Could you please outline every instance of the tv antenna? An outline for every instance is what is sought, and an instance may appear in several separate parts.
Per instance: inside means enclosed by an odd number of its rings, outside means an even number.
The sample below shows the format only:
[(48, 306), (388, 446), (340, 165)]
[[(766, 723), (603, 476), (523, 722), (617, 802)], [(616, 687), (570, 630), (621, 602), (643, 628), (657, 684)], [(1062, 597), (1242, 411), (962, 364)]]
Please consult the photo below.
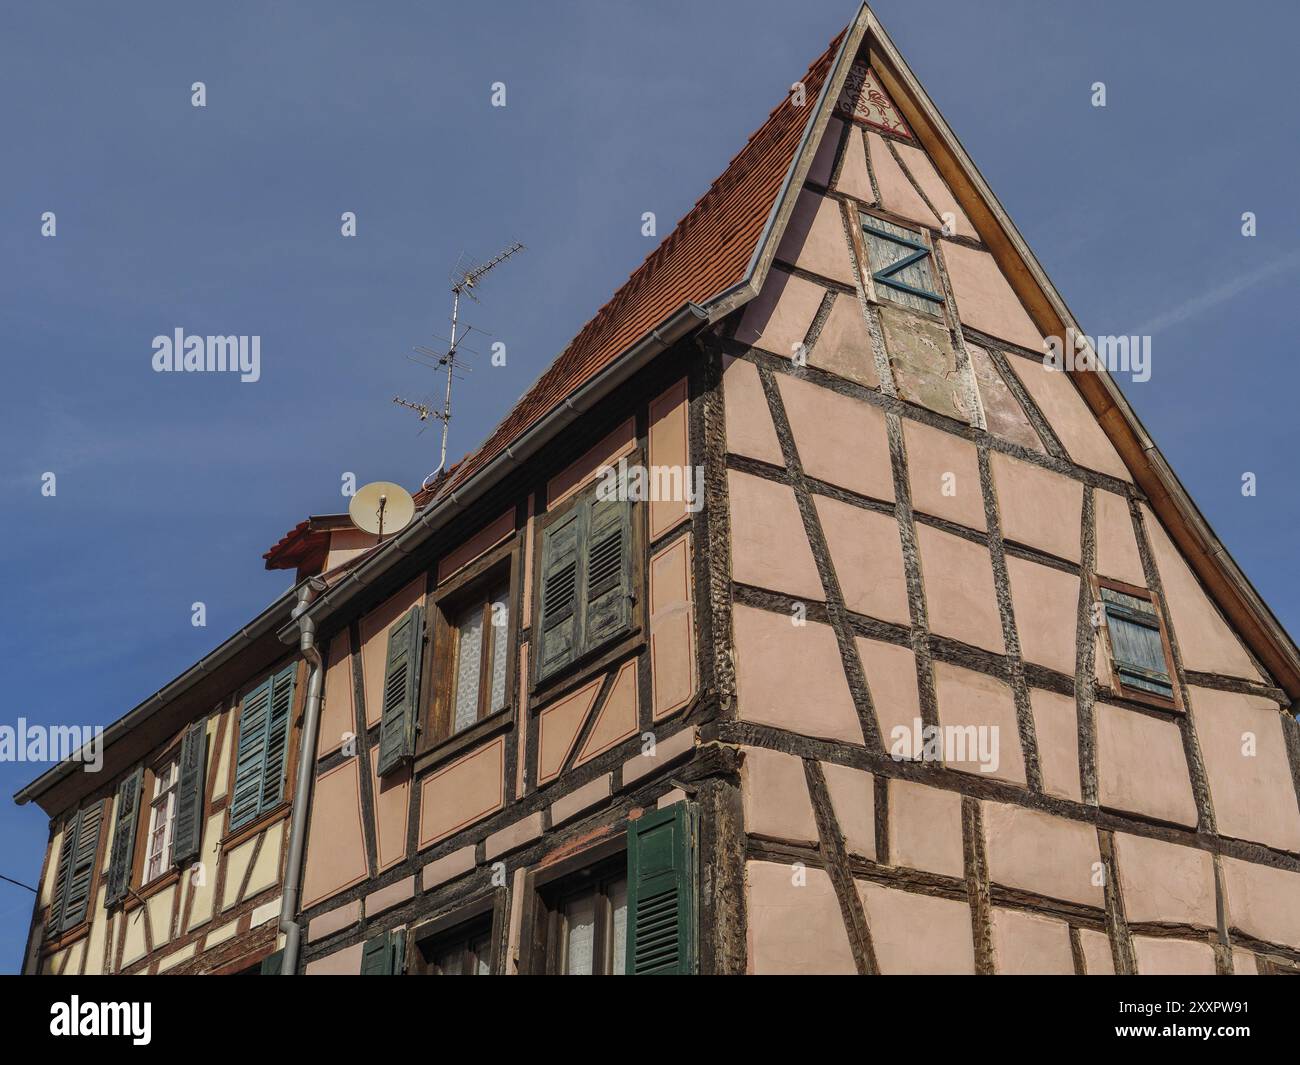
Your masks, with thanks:
[(449, 423), (452, 416), (452, 381), (457, 376), (459, 347), (473, 327), (467, 327), (463, 333), (459, 332), (459, 308), (462, 295), (479, 302), (473, 290), (491, 270), (525, 248), (523, 244), (514, 242), (486, 262), (478, 263), (463, 253), (449, 275), (452, 293), (451, 328), (447, 350), (442, 353), (418, 347), (414, 350), (433, 360), (433, 368), (446, 370), (445, 394), (442, 409), (438, 410), (426, 402), (416, 402), (395, 395), (392, 402), (417, 413), (422, 422), (432, 417), (442, 422), (440, 463), (426, 481), (446, 468)]

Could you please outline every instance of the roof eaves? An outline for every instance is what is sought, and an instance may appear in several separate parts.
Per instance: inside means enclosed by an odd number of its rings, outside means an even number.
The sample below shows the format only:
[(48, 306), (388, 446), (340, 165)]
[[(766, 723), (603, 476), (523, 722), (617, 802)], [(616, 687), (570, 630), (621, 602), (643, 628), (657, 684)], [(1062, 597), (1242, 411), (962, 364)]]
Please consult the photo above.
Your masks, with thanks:
[[(286, 591), (246, 625), (177, 677), (105, 728), (102, 739), (103, 751), (107, 751), (116, 740), (163, 709), (204, 677), (234, 658), (239, 652), (274, 629), (282, 617), (287, 617), (297, 601), (298, 584)], [(19, 806), (38, 798), (84, 764), (77, 756), (59, 762), (15, 793), (13, 799)]]

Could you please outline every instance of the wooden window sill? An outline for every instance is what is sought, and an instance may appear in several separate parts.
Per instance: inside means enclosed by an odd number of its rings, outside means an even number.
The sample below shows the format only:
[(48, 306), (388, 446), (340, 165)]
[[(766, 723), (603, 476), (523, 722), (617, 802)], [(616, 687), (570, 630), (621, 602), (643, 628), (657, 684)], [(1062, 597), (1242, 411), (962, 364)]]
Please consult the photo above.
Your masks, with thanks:
[(413, 769), (415, 774), (447, 761), (490, 737), (509, 730), (514, 720), (514, 707), (508, 704), (500, 710), (496, 711), (467, 728), (435, 743), (416, 757)]
[(90, 931), (90, 921), (86, 920), (73, 928), (61, 933), (58, 938), (46, 941), (42, 948), (42, 954), (47, 956), (62, 950), (88, 936)]
[(258, 834), (277, 821), (287, 818), (291, 810), (291, 803), (283, 799), (279, 804), (260, 816), (252, 822), (236, 830), (230, 831), (220, 842), (220, 846), (223, 851), (231, 849), (237, 846)]
[(149, 899), (169, 886), (176, 884), (180, 880), (181, 872), (178, 868), (174, 868), (162, 874), (137, 890), (131, 892), (119, 905), (124, 913), (133, 912)]
[(622, 637), (609, 644), (602, 645), (590, 654), (541, 681), (534, 682), (531, 691), (531, 706), (535, 707), (542, 702), (549, 702), (580, 687), (621, 660), (641, 651), (647, 642), (642, 627), (637, 625)]

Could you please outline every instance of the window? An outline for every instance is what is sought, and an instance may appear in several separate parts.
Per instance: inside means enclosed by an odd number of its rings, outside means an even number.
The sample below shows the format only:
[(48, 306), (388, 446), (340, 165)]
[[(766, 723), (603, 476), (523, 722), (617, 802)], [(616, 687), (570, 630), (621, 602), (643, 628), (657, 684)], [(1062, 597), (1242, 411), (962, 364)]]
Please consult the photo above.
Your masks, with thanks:
[(1105, 579), (1097, 579), (1098, 600), (1104, 619), (1112, 669), (1113, 687), (1116, 694), (1152, 705), (1175, 709), (1180, 705), (1173, 680), (1172, 660), (1163, 621), (1148, 590)]
[(291, 663), (256, 686), (243, 697), (239, 723), (234, 786), (230, 809), (230, 829), (234, 830), (249, 824), (281, 803), (284, 797), (286, 763), (297, 663)]
[(103, 803), (97, 802), (80, 811), (67, 821), (61, 847), (48, 924), (50, 934), (57, 935), (75, 928), (85, 922), (95, 877), (103, 815)]
[(625, 854), (565, 878), (547, 892), (546, 973), (564, 975), (624, 975), (626, 967), (627, 900), (627, 875)]
[(571, 868), (576, 859), (556, 865), (546, 883), (536, 887), (533, 944), (528, 966), (532, 972), (565, 975), (689, 974), (695, 970), (695, 815), (689, 803), (680, 802), (661, 810), (652, 811), (629, 823), (625, 851), (601, 857), (580, 868)]
[(424, 975), (492, 975), (492, 914), (488, 913), (434, 936), (426, 937), (417, 944), (420, 970)]
[(867, 214), (861, 214), (860, 220), (876, 298), (889, 301), (910, 309), (933, 315), (942, 315), (944, 296), (938, 291), (934, 276), (931, 250), (922, 233)]
[(175, 822), (179, 761), (172, 760), (158, 770), (154, 778), (154, 788), (151, 802), (145, 868), (143, 883), (147, 884), (156, 879), (171, 867), (173, 830)]
[(483, 599), (477, 599), (459, 612), (452, 623), (453, 645), (450, 649), (453, 658), (451, 703), (452, 709), (451, 732), (455, 733), (469, 727), (482, 718), (505, 707), (509, 640), (509, 589), (503, 585)]
[(639, 583), (639, 563), (635, 565), (633, 507), (630, 501), (598, 499), (594, 487), (579, 496), (573, 503), (550, 518), (540, 534), (538, 576), (539, 627), (536, 678), (540, 682), (634, 629), (633, 605)]
[(421, 738), (421, 748), (433, 747), (459, 736), (467, 744), (496, 727), (487, 720), (505, 721), (515, 687), (515, 590), (513, 578), (518, 542), (512, 539), (447, 581), (436, 591), (431, 615), (433, 631), (431, 666), (432, 673), (425, 730)]

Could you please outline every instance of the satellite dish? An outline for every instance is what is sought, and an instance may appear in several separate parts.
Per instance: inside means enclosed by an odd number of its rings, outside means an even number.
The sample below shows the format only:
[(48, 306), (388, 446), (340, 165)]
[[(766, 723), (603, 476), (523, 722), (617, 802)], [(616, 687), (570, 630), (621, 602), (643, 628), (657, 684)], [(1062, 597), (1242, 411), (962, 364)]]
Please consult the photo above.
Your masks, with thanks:
[(414, 502), (410, 494), (402, 487), (395, 483), (379, 481), (366, 484), (354, 494), (349, 505), (349, 515), (354, 525), (359, 529), (380, 536), (398, 532), (407, 526), (414, 516)]

